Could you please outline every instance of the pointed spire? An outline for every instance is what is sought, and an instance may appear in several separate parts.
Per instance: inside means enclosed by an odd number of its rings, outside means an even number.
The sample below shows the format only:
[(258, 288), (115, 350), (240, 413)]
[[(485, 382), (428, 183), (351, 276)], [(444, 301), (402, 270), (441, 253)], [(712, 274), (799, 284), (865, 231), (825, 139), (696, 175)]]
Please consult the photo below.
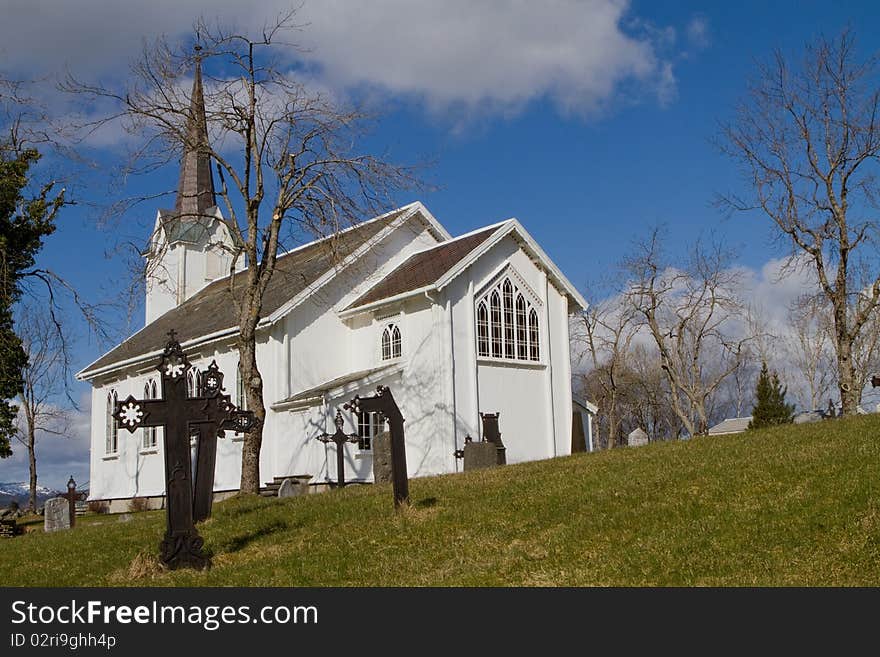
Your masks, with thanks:
[(200, 45), (196, 45), (196, 66), (189, 113), (186, 126), (186, 134), (174, 212), (183, 219), (193, 220), (199, 215), (204, 215), (208, 209), (216, 204), (209, 149), (205, 103), (203, 94)]

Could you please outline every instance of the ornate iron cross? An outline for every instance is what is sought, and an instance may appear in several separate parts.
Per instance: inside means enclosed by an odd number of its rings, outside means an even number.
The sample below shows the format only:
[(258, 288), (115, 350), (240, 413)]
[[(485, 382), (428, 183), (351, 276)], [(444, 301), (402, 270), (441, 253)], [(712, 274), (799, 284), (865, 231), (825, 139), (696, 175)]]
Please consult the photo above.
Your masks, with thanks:
[[(187, 397), (186, 375), (190, 365), (172, 331), (157, 368), (161, 375), (161, 399), (139, 400), (130, 395), (127, 399), (117, 402), (113, 416), (121, 426), (132, 433), (143, 427), (165, 427), (164, 449), (166, 484), (166, 534), (160, 545), (161, 560), (168, 568), (189, 567), (200, 569), (210, 565), (209, 557), (202, 552), (203, 542), (194, 525), (194, 511), (190, 441), (192, 430), (198, 428), (200, 438), (207, 438), (215, 449), (215, 438), (226, 430), (245, 432), (255, 427), (255, 419), (252, 412), (238, 410), (232, 403), (228, 394), (222, 394), (223, 376), (215, 362), (211, 363), (203, 379), (204, 396)], [(209, 474), (201, 478), (213, 485), (213, 457)]]
[(339, 488), (343, 488), (345, 484), (344, 475), (344, 454), (343, 447), (346, 443), (350, 443), (358, 442), (359, 438), (358, 434), (345, 434), (343, 430), (344, 422), (341, 412), (338, 409), (333, 423), (336, 427), (336, 431), (333, 435), (324, 433), (317, 437), (316, 439), (324, 443), (333, 442), (337, 445), (337, 484)]
[(356, 413), (367, 412), (377, 412), (388, 421), (390, 430), (392, 482), (395, 507), (409, 503), (408, 481), (405, 446), (404, 419), (389, 388), (385, 386), (377, 386), (377, 395), (371, 397), (361, 398), (357, 395), (348, 403), (343, 406), (347, 410), (352, 410)]

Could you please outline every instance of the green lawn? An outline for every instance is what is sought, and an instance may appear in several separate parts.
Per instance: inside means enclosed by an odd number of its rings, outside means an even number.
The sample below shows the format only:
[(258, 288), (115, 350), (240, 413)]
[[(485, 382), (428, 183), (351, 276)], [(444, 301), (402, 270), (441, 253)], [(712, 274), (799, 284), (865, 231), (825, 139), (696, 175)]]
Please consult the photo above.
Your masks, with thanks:
[(863, 418), (574, 456), (471, 473), (411, 480), (412, 507), (400, 513), (393, 512), (390, 486), (353, 486), (342, 491), (289, 499), (234, 499), (215, 505), (214, 517), (199, 527), (214, 561), (209, 572), (161, 572), (155, 558), (164, 527), (164, 512), (141, 513), (124, 523), (116, 516), (82, 517), (73, 531), (48, 535), (38, 532), (0, 542), (0, 581), (5, 585), (44, 586), (136, 585), (141, 586), (377, 586), (738, 585), (880, 585), (880, 416)]

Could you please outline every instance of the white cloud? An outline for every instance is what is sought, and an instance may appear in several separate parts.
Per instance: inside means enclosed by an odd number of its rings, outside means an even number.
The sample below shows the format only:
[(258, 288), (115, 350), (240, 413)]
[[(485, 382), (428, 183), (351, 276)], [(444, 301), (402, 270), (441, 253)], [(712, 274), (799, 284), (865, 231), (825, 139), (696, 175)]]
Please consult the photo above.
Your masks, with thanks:
[[(538, 99), (550, 99), (561, 111), (587, 115), (605, 110), (617, 100), (632, 101), (654, 96), (663, 104), (675, 96), (675, 76), (668, 52), (675, 42), (675, 28), (651, 26), (631, 14), (627, 0), (559, 0), (544, 2), (472, 0), (468, 1), (386, 0), (359, 3), (337, 0), (306, 3), (296, 17), (304, 28), (294, 36), (303, 48), (300, 54), (328, 84), (337, 88), (378, 89), (422, 102), (435, 113), (455, 108), (470, 113), (511, 113)], [(67, 66), (87, 74), (125, 75), (124, 65), (139, 54), (144, 39), (167, 33), (171, 38), (188, 32), (196, 16), (220, 17), (223, 23), (254, 29), (290, 5), (282, 0), (268, 0), (260, 4), (260, 12), (234, 0), (155, 0), (149, 3), (126, 3), (115, 0), (81, 0), (73, 4), (43, 0), (13, 0), (4, 13), (15, 18), (0, 25), (0, 54), (9, 70), (39, 73)]]
[(689, 22), (686, 29), (686, 33), (689, 43), (693, 46), (699, 49), (707, 48), (711, 43), (709, 22), (705, 16), (699, 15), (695, 15)]

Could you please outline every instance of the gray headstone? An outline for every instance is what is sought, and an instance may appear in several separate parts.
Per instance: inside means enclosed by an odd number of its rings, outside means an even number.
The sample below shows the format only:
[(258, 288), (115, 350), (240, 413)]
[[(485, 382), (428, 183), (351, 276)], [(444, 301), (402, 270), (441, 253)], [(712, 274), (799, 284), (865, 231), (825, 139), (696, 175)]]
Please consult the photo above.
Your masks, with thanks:
[(464, 471), (493, 467), (498, 466), (498, 449), (494, 442), (467, 442), (464, 447)]
[(46, 501), (44, 507), (44, 532), (52, 532), (60, 530), (70, 529), (69, 503), (67, 499), (61, 498), (53, 498)]
[(648, 444), (648, 436), (646, 432), (640, 428), (637, 428), (628, 435), (627, 444), (629, 446), (643, 446)]
[(385, 431), (374, 437), (371, 444), (373, 459), (373, 474), (375, 483), (392, 483), (391, 446), (390, 432)]
[(278, 490), (277, 497), (282, 498), (293, 497), (305, 494), (306, 485), (298, 479), (286, 478), (282, 482)]

